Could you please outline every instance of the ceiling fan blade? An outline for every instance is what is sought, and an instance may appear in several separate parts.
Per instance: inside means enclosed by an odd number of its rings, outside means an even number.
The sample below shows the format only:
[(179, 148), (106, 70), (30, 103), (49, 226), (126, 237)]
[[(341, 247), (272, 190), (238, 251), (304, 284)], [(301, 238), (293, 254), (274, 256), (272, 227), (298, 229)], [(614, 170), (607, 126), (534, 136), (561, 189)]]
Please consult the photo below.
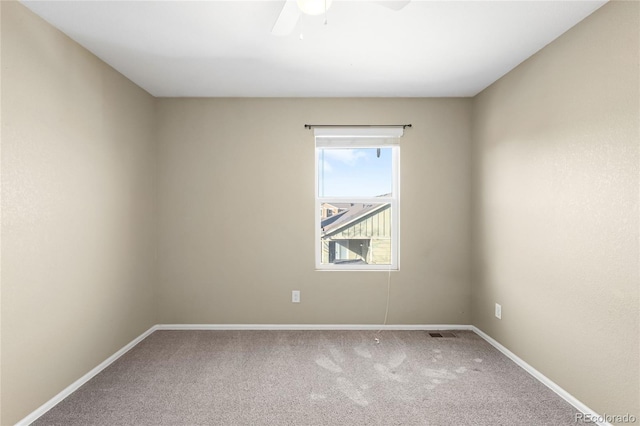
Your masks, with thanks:
[(385, 0), (383, 1), (375, 1), (375, 3), (393, 10), (398, 11), (405, 7), (405, 6), (411, 2), (411, 0)]
[(280, 13), (271, 31), (272, 34), (278, 36), (286, 36), (292, 33), (295, 28), (301, 13), (296, 1), (294, 0), (286, 0)]

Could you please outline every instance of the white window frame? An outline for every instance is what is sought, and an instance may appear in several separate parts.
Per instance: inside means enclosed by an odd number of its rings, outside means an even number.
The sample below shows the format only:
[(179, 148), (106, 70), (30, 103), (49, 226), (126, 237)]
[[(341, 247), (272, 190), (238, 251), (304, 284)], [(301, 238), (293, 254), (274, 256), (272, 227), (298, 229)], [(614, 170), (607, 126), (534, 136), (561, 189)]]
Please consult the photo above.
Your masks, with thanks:
[[(400, 150), (399, 138), (403, 135), (403, 127), (364, 128), (352, 127), (347, 128), (315, 128), (315, 134), (316, 142), (318, 137), (331, 138), (332, 145), (323, 148), (380, 148), (391, 149), (392, 157), (392, 195), (388, 197), (319, 197), (319, 159), (320, 149), (317, 143), (314, 151), (315, 155), (314, 179), (315, 183), (315, 236), (314, 240), (315, 248), (315, 265), (317, 271), (398, 271), (400, 267)], [(370, 264), (322, 264), (321, 227), (321, 207), (323, 203), (341, 203), (390, 204), (391, 218), (391, 263), (378, 265)]]

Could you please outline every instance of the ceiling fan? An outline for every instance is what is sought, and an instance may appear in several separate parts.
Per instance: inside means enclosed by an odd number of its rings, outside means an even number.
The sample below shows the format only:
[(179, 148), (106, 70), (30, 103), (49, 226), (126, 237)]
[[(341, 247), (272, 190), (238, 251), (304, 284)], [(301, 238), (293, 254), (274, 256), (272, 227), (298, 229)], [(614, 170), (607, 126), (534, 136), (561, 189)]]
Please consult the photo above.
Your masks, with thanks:
[[(320, 15), (327, 12), (333, 0), (286, 0), (276, 21), (272, 29), (271, 34), (278, 36), (286, 36), (292, 33), (298, 21), (301, 14), (316, 15)], [(397, 11), (405, 7), (411, 0), (388, 0), (384, 1), (372, 1), (372, 2)]]

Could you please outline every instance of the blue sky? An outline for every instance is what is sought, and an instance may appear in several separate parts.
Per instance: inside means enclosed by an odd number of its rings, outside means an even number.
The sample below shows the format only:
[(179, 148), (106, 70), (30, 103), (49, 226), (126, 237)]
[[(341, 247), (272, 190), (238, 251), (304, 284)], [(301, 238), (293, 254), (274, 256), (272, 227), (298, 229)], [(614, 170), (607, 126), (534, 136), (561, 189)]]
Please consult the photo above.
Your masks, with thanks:
[(376, 196), (392, 192), (392, 148), (381, 148), (381, 156), (377, 159), (376, 148), (341, 148), (337, 149), (329, 148), (319, 150), (318, 168), (319, 178), (319, 197), (348, 197), (359, 196), (363, 197)]

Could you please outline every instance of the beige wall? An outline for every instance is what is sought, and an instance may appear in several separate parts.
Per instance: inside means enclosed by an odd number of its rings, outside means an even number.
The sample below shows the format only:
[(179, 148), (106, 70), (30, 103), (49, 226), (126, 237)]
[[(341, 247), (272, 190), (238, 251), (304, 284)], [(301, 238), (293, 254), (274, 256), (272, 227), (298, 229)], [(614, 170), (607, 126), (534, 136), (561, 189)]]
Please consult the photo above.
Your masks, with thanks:
[[(639, 224), (638, 220), (639, 178), (639, 4), (635, 2), (614, 2), (606, 5), (479, 95), (474, 101), (474, 234), (473, 323), (597, 412), (613, 414), (633, 413), (640, 418), (639, 401)], [(494, 302), (502, 304), (502, 321), (493, 317)]]
[(2, 222), (2, 425), (13, 424), (86, 373), (155, 323), (153, 316), (152, 291), (154, 173), (155, 151), (153, 136), (154, 99), (19, 4), (2, 1)]
[[(469, 273), (470, 99), (160, 99), (158, 105), (159, 175), (159, 247), (158, 318), (161, 323), (306, 323), (331, 324), (380, 323), (384, 320), (388, 273), (382, 272), (318, 272), (314, 270), (314, 132), (304, 129), (304, 124), (413, 123), (401, 141), (401, 270), (391, 274), (391, 296), (388, 323), (399, 324), (450, 323), (468, 325), (470, 300)], [(291, 304), (291, 290), (300, 290), (302, 303)], [(269, 209), (274, 203), (285, 208)]]

